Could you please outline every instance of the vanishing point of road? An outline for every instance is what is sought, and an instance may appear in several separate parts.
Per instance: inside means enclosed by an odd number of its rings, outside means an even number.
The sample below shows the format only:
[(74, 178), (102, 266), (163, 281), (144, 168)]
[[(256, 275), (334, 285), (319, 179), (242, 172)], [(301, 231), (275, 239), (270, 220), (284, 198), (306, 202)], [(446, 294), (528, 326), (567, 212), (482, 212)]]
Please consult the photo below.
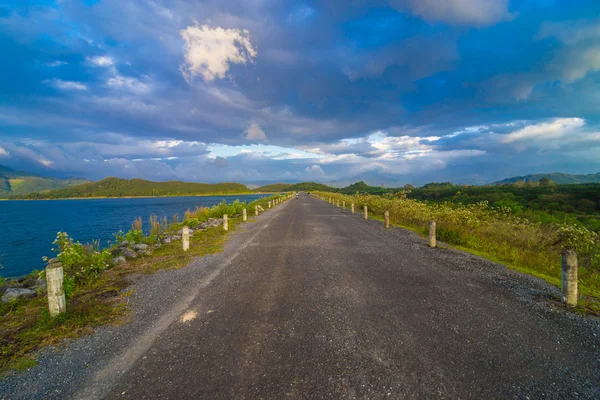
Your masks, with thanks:
[(364, 221), (361, 216), (302, 194), (242, 226), (232, 234), (222, 253), (200, 259), (183, 269), (159, 272), (136, 283), (132, 298), (133, 320), (123, 326), (102, 328), (96, 334), (72, 342), (60, 351), (44, 350), (37, 367), (0, 383), (0, 393), (9, 398), (209, 399), (369, 399), (437, 398), (460, 399), (522, 398), (527, 399), (600, 398), (600, 321), (565, 310), (559, 302), (556, 288), (483, 259), (448, 248), (431, 249), (420, 236), (398, 228), (385, 229), (380, 221)]

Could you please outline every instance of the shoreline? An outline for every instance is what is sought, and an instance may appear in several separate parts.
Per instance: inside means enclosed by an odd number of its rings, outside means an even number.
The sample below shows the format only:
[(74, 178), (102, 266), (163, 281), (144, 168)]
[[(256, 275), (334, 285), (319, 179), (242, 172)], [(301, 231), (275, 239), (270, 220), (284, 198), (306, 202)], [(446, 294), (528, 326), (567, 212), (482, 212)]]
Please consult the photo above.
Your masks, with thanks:
[(148, 196), (121, 196), (117, 197), (113, 196), (104, 196), (82, 197), (51, 198), (41, 198), (37, 199), (21, 198), (0, 198), (0, 201), (44, 201), (67, 200), (86, 200), (109, 199), (125, 199), (148, 198), (159, 198), (182, 197), (211, 197), (226, 196), (249, 195), (272, 195), (284, 192), (240, 192), (242, 193), (214, 194), (216, 193), (198, 194), (172, 195)]

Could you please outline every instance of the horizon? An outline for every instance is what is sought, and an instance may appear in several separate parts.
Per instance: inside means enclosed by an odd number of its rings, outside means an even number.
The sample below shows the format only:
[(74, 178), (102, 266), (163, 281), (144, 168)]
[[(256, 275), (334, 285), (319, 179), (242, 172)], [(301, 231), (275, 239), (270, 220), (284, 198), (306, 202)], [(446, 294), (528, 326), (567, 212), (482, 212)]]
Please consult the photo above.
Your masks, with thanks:
[[(545, 176), (558, 175), (581, 176), (600, 175), (600, 172), (588, 174), (571, 174), (555, 171), (556, 172), (540, 173), (523, 175), (507, 177), (494, 182), (490, 182), (481, 184), (468, 184), (449, 181), (431, 181), (419, 184), (406, 183), (398, 186), (393, 186), (383, 183), (379, 183), (362, 180), (352, 181), (353, 180), (341, 181), (318, 181), (320, 180), (306, 181), (297, 180), (291, 181), (245, 181), (216, 181), (212, 182), (194, 181), (188, 181), (176, 179), (162, 180), (156, 180), (152, 182), (161, 183), (174, 182), (208, 184), (225, 184), (229, 183), (246, 185), (251, 191), (264, 186), (279, 184), (292, 185), (306, 183), (314, 183), (321, 184), (335, 188), (340, 189), (359, 183), (363, 183), (374, 188), (378, 186), (391, 189), (397, 189), (409, 185), (416, 187), (422, 187), (428, 184), (444, 184), (449, 183), (455, 186), (490, 186), (505, 181), (521, 178), (526, 179), (532, 176), (540, 175)], [(144, 178), (135, 177), (131, 178), (122, 178), (114, 176), (106, 176), (96, 180), (88, 180), (92, 183), (108, 179), (125, 179), (129, 180), (140, 179), (144, 180)], [(56, 179), (71, 179), (75, 180), (84, 178), (72, 176), (63, 176)], [(53, 178), (48, 176), (38, 175), (43, 178)], [(0, 164), (0, 168), (9, 168)], [(19, 172), (27, 173), (27, 171), (14, 171)]]
[(0, 43), (5, 55), (4, 73), (0, 75), (0, 164), (15, 169), (52, 177), (79, 177), (96, 181), (110, 176), (158, 181), (267, 183), (313, 181), (332, 185), (359, 182), (397, 187), (435, 182), (482, 185), (520, 176), (551, 173), (594, 174), (600, 171), (600, 121), (598, 93), (600, 81), (600, 3), (590, 0), (569, 4), (552, 0), (451, 0), (440, 6), (435, 1), (395, 0), (376, 2), (307, 1), (246, 3), (235, 0), (191, 2), (125, 0), (46, 1), (0, 4)]

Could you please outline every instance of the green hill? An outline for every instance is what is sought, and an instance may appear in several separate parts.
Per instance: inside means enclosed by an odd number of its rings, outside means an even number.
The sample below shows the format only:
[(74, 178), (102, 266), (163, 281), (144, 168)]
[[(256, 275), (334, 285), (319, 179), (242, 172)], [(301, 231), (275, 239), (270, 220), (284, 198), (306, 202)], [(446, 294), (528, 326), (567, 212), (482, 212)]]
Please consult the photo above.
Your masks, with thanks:
[(282, 183), (271, 184), (259, 187), (253, 190), (254, 192), (265, 193), (271, 193), (289, 191), (325, 191), (334, 192), (339, 190), (333, 187), (318, 183), (314, 182), (302, 182), (294, 184)]
[(32, 174), (28, 172), (13, 170), (7, 167), (0, 165), (0, 197), (10, 197), (29, 194), (35, 192), (42, 192), (51, 190), (64, 188), (88, 182), (87, 180), (75, 178), (64, 179), (43, 177)]
[(541, 174), (532, 174), (523, 176), (519, 176), (506, 179), (493, 183), (493, 185), (503, 185), (510, 184), (521, 181), (528, 182), (539, 182), (540, 179), (547, 178), (558, 184), (570, 184), (593, 183), (600, 182), (600, 173), (580, 175), (561, 173), (543, 173)]
[(154, 196), (178, 196), (212, 194), (229, 194), (251, 192), (245, 185), (237, 183), (223, 183), (211, 184), (175, 181), (163, 182), (156, 182), (139, 179), (124, 179), (109, 177), (97, 182), (91, 182), (67, 188), (41, 193), (33, 193), (18, 197), (29, 199), (49, 199), (72, 198), (109, 197), (131, 197)]
[(259, 187), (253, 190), (254, 192), (261, 193), (274, 193), (288, 191), (292, 184), (282, 183), (274, 183), (276, 184), (271, 184)]

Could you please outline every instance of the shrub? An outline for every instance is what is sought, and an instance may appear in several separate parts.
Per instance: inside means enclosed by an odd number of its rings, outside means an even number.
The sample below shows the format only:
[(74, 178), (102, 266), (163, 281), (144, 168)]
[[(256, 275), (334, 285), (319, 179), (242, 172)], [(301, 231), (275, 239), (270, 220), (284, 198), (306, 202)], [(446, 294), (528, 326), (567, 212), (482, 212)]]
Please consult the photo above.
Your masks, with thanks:
[(97, 242), (84, 246), (79, 242), (75, 242), (64, 232), (58, 232), (56, 239), (53, 243), (58, 247), (52, 250), (57, 252), (57, 258), (62, 263), (65, 273), (66, 278), (73, 280), (73, 285), (76, 283), (83, 283), (89, 279), (93, 279), (110, 266), (111, 254), (108, 250), (100, 250)]

